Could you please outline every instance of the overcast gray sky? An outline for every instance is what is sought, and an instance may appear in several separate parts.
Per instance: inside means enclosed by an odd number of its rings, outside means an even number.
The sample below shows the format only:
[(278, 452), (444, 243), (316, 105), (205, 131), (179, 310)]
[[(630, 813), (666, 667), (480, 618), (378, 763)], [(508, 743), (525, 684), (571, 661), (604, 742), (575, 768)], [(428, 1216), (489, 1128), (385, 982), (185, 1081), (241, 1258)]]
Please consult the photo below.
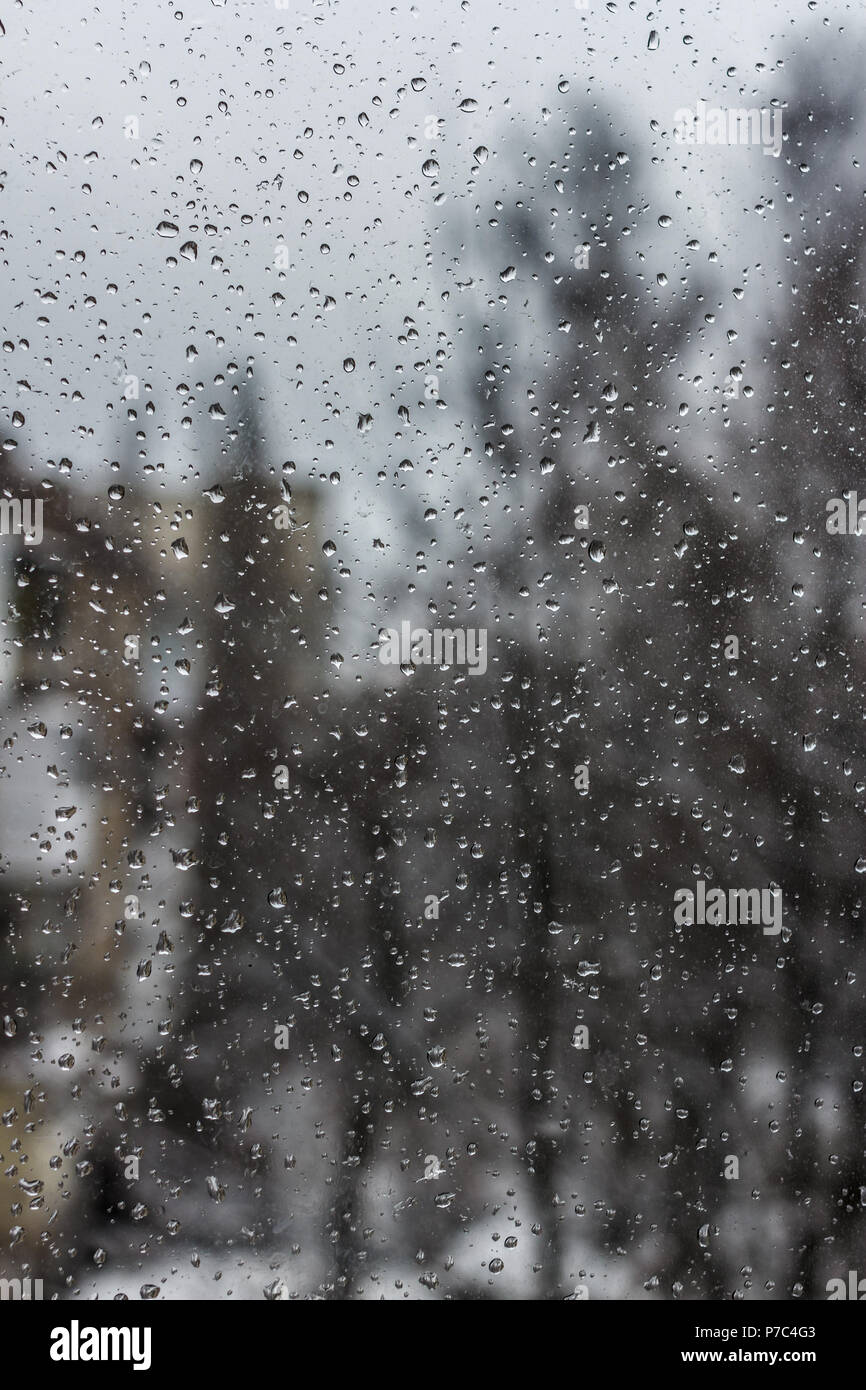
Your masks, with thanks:
[[(643, 196), (705, 234), (729, 286), (741, 282), (744, 268), (772, 296), (785, 253), (779, 220), (755, 212), (769, 191), (783, 210), (788, 181), (784, 164), (750, 148), (689, 152), (669, 140), (675, 110), (699, 98), (740, 107), (793, 97), (794, 57), (840, 37), (851, 53), (863, 39), (863, 5), (818, 1), (641, 6), (624, 3), (445, 1), (427, 4), (294, 0), (283, 10), (272, 0), (146, 0), (136, 5), (73, 1), (12, 7), (1, 44), (5, 148), (4, 340), (5, 433), (29, 459), (71, 458), (74, 477), (102, 491), (110, 480), (106, 461), (137, 450), (140, 466), (164, 467), (172, 499), (197, 498), (213, 476), (211, 407), (227, 398), (215, 375), (235, 363), (238, 380), (250, 355), (266, 399), (273, 462), (295, 459), (299, 476), (340, 474), (340, 485), (321, 491), (335, 528), (362, 554), (387, 525), (390, 500), (372, 487), (377, 470), (407, 455), (436, 466), (424, 486), (446, 493), (465, 435), (463, 381), (444, 367), (440, 386), (449, 410), (420, 409), (427, 363), (442, 340), (453, 343), (458, 282), (480, 267), (455, 261), (454, 228), (469, 232), (521, 170), (508, 162), (588, 102), (630, 134), (653, 177)], [(138, 420), (125, 423), (121, 376), (139, 377)], [(656, 269), (678, 273), (665, 232), (658, 230)], [(738, 322), (739, 337), (765, 329), (764, 310)], [(479, 293), (502, 292), (495, 266)], [(288, 269), (273, 264), (279, 244), (287, 247)], [(398, 405), (412, 408), (412, 425), (403, 431)], [(490, 156), (479, 169), (472, 152), (483, 144)], [(401, 344), (409, 315), (418, 337)], [(368, 431), (358, 433), (358, 414), (372, 416)], [(128, 119), (137, 122), (138, 139), (125, 136)]]

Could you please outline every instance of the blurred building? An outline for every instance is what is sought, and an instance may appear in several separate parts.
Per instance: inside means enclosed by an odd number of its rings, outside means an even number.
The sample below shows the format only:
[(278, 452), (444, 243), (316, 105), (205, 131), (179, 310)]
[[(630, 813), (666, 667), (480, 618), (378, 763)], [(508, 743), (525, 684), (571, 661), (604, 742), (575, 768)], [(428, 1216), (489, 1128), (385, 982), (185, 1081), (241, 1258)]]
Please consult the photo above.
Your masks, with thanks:
[[(132, 1117), (144, 1056), (157, 1054), (178, 1013), (177, 985), (196, 964), (189, 903), (199, 904), (203, 859), (215, 845), (224, 765), (211, 759), (215, 715), (228, 721), (225, 747), (230, 763), (243, 746), (259, 764), (260, 785), (272, 790), (270, 747), (275, 719), (288, 729), (292, 706), (311, 689), (314, 668), (306, 616), (320, 608), (312, 500), (304, 487), (292, 492), (260, 467), (230, 467), (194, 506), (168, 504), (114, 482), (100, 501), (6, 463), (0, 498), (38, 497), (43, 502), (41, 535), (0, 534), (0, 702), (3, 711), (0, 774), (0, 1017), (4, 1020), (0, 1144), (0, 1275), (15, 1275), (26, 1266), (50, 1286), (64, 1267), (55, 1260), (81, 1227), (82, 1207), (94, 1206), (94, 1233), (109, 1210), (130, 1210), (141, 1190), (123, 1183), (125, 1155), (140, 1155), (142, 1174), (152, 1159)], [(232, 732), (243, 709), (250, 718), (246, 740)]]

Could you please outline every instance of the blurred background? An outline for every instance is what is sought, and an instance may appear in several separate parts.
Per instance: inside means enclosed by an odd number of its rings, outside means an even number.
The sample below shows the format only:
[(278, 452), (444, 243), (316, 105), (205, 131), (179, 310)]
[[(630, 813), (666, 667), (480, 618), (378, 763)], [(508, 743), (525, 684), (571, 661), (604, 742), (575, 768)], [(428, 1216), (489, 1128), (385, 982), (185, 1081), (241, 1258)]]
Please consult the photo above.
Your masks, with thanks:
[[(827, 501), (862, 487), (865, 346), (862, 8), (837, 1), (731, 7), (448, 1), (436, 6), (231, 0), (32, 8), (18, 1), (2, 20), (2, 500), (42, 500), (42, 536), (0, 534), (0, 1277), (43, 1279), (46, 1297), (210, 1299), (825, 1299), (827, 1281), (857, 1269), (864, 1219), (864, 539), (827, 533)], [(783, 927), (676, 925), (673, 893), (694, 883), (782, 889)], [(381, 664), (379, 632), (402, 625), (485, 632), (488, 669)], [(677, 139), (678, 112), (762, 109), (781, 122), (782, 152)]]

